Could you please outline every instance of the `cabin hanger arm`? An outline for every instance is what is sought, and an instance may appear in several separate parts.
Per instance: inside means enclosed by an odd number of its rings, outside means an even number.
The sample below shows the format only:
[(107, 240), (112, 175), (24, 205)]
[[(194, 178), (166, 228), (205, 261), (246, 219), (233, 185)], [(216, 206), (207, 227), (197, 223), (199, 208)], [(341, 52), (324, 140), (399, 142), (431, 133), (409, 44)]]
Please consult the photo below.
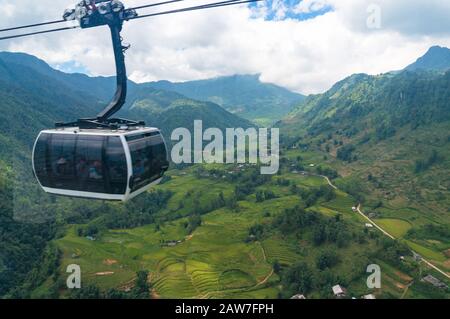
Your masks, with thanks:
[(120, 110), (126, 101), (127, 91), (127, 77), (124, 52), (130, 47), (123, 46), (122, 42), (122, 38), (120, 33), (122, 28), (121, 22), (109, 24), (112, 40), (113, 45), (116, 69), (116, 91), (112, 101), (110, 103), (102, 112), (97, 115), (97, 121), (104, 122)]

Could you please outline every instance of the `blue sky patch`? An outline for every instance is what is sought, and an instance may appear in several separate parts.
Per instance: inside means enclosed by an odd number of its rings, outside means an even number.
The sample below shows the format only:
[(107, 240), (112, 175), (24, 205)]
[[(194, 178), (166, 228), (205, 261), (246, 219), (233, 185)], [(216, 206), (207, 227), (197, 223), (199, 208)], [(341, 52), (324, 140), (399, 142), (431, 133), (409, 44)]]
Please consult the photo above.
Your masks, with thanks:
[(52, 66), (55, 68), (63, 72), (68, 73), (75, 73), (90, 74), (89, 70), (85, 67), (79, 63), (75, 61), (70, 61), (60, 64), (56, 64)]
[(270, 21), (275, 20), (283, 20), (287, 19), (304, 20), (314, 19), (315, 17), (323, 15), (333, 10), (331, 6), (327, 5), (323, 5), (322, 1), (318, 0), (316, 4), (316, 9), (312, 9), (307, 12), (302, 12), (297, 8), (303, 0), (267, 0), (257, 3), (252, 3), (248, 6), (258, 12), (266, 11), (265, 19)]

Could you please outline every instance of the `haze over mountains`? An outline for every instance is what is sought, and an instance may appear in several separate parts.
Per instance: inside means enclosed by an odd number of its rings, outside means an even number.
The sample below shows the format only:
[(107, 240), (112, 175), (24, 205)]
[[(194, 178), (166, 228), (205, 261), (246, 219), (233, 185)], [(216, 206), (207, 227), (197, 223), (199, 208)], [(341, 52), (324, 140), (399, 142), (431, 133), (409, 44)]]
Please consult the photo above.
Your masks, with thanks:
[(410, 65), (405, 68), (405, 70), (412, 71), (422, 70), (435, 71), (445, 71), (450, 69), (450, 51), (448, 48), (437, 46), (432, 46), (424, 56), (420, 57), (417, 61)]
[(262, 83), (259, 79), (259, 75), (233, 75), (235, 76), (221, 77), (212, 79), (179, 83), (174, 83), (167, 81), (154, 82), (145, 84), (145, 86), (160, 89), (177, 92), (193, 99), (213, 102), (223, 107), (229, 111), (242, 117), (256, 122), (262, 124), (268, 124), (287, 115), (295, 104), (299, 103), (304, 99), (303, 95), (295, 93), (273, 84)]
[[(223, 128), (228, 126), (239, 127), (248, 127), (250, 123), (242, 119), (252, 120), (260, 124), (270, 124), (288, 114), (295, 104), (302, 100), (303, 96), (271, 84), (260, 83), (258, 76), (248, 76), (244, 75), (209, 80), (180, 83), (160, 82), (139, 84), (129, 81), (128, 98), (121, 116), (133, 116), (132, 112), (137, 112), (147, 120), (149, 125), (161, 126), (163, 129), (179, 127), (191, 127), (190, 123), (193, 118), (202, 120), (210, 126)], [(39, 89), (39, 83), (48, 83), (49, 87), (53, 86), (53, 92), (60, 92), (60, 98), (52, 98), (47, 104), (41, 101), (41, 105), (52, 105), (52, 101), (58, 101), (60, 105), (45, 108), (44, 113), (48, 111), (50, 118), (61, 120), (72, 120), (76, 114), (83, 117), (95, 115), (98, 110), (111, 99), (115, 89), (115, 79), (111, 77), (89, 77), (83, 74), (69, 74), (53, 69), (45, 62), (27, 54), (2, 52), (0, 56), (5, 71), (0, 75), (0, 79), (15, 85), (25, 87), (36, 94)], [(79, 107), (70, 106), (70, 99), (78, 99)], [(68, 105), (64, 106), (62, 94), (67, 94)], [(39, 79), (34, 84), (23, 79)], [(234, 113), (242, 117), (236, 117), (228, 112)], [(60, 108), (67, 110), (59, 113)], [(229, 112), (224, 111), (222, 107)]]
[[(1, 52), (0, 57), (0, 95), (2, 106), (0, 117), (1, 123), (11, 123), (11, 126), (1, 126), (1, 139), (17, 139), (22, 143), (26, 143), (29, 148), (35, 136), (40, 129), (52, 127), (55, 122), (72, 121), (78, 118), (95, 116), (111, 99), (115, 90), (115, 79), (111, 77), (91, 77), (81, 74), (67, 74), (53, 69), (43, 61), (26, 54)], [(191, 128), (195, 119), (203, 120), (206, 125), (219, 128), (234, 127), (250, 127), (250, 122), (228, 112), (216, 104), (209, 102), (195, 101), (175, 92), (164, 91), (143, 86), (129, 81), (129, 91), (127, 103), (117, 116), (128, 117), (134, 119), (145, 119), (148, 125), (160, 127), (166, 134), (177, 127)], [(5, 143), (5, 148), (9, 145), (17, 145), (17, 143)]]

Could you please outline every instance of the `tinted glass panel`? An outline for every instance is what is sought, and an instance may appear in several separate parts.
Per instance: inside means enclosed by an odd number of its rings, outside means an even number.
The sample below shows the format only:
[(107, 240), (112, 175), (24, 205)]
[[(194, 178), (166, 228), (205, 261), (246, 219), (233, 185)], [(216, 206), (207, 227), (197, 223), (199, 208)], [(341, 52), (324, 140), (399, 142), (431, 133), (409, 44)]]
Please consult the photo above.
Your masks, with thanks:
[(102, 193), (106, 193), (105, 169), (103, 159), (103, 154), (105, 146), (106, 137), (102, 136), (87, 136), (79, 135), (78, 139), (75, 158), (76, 164), (75, 163), (77, 185), (75, 189), (89, 192)]
[(49, 161), (48, 165), (50, 169), (49, 177), (51, 186), (55, 188), (64, 189), (73, 189), (75, 185), (75, 167), (74, 160), (76, 136), (63, 134), (53, 134), (50, 140)]
[(59, 134), (52, 134), (42, 133), (36, 144), (34, 152), (34, 161), (35, 173), (42, 186), (67, 190), (113, 194), (125, 194), (128, 180), (127, 164), (123, 146), (119, 137), (114, 137)]
[(132, 161), (133, 173), (133, 180), (132, 191), (138, 190), (148, 184), (161, 177), (163, 173), (163, 166), (167, 165), (166, 160), (166, 151), (164, 143), (160, 135), (152, 136), (145, 137), (139, 140), (135, 140), (129, 141), (129, 144)]
[(127, 169), (127, 164), (125, 155), (122, 143), (119, 137), (108, 137), (108, 138), (105, 156), (105, 163), (107, 170), (107, 192), (113, 194), (124, 194), (126, 190), (128, 176)]
[(36, 176), (43, 187), (47, 187), (51, 186), (49, 178), (50, 169), (47, 165), (48, 143), (49, 139), (49, 134), (44, 133), (40, 135), (40, 136), (36, 144), (34, 152), (34, 165)]

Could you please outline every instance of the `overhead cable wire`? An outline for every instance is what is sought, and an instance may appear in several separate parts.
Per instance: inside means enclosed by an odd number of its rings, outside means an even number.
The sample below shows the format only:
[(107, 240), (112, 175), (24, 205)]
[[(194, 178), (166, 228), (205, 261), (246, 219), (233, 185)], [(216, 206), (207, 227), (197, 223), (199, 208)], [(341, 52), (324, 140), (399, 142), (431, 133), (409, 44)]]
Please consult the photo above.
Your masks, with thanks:
[(77, 26), (72, 26), (70, 27), (66, 27), (62, 28), (54, 29), (47, 30), (34, 32), (16, 35), (1, 37), (0, 36), (0, 41), (2, 40), (6, 40), (11, 39), (24, 37), (34, 35), (43, 34), (48, 33), (61, 31), (75, 29), (80, 28)]
[[(38, 27), (43, 26), (67, 22), (67, 20), (62, 19), (60, 20), (50, 21), (46, 22), (30, 24), (16, 27), (12, 27), (1, 29), (0, 28), (0, 32), (4, 32), (18, 30), (28, 28)], [(169, 1), (165, 1), (146, 5), (139, 6), (131, 9), (136, 9), (134, 10), (145, 8), (160, 6), (173, 3), (185, 1), (186, 0), (167, 0)]]
[(172, 10), (141, 15), (131, 18), (128, 20), (132, 20), (139, 19), (149, 17), (165, 15), (184, 12), (200, 10), (205, 9), (222, 7), (241, 4), (251, 3), (263, 1), (264, 0), (227, 0), (229, 1), (225, 1), (207, 4), (196, 6)]
[[(224, 1), (218, 2), (183, 8), (153, 13), (138, 16), (128, 19), (130, 20), (171, 14), (185, 12), (214, 8), (222, 7), (241, 4), (251, 3), (263, 1), (264, 0), (228, 0)], [(80, 28), (79, 26), (69, 26), (71, 27), (66, 27), (34, 32), (15, 35), (0, 37), (0, 41), (5, 40), (24, 37), (29, 36), (49, 33)], [(30, 26), (23, 26), (21, 27), (10, 28), (6, 30), (14, 30), (28, 27)], [(49, 24), (47, 23), (40, 24), (35, 24), (35, 26), (42, 25)], [(178, 1), (184, 1), (182, 0), (175, 0)], [(56, 24), (56, 21), (52, 22)]]
[(58, 24), (56, 23), (68, 22), (65, 20), (55, 20), (57, 21), (52, 21), (40, 23), (26, 25), (15, 27), (6, 28), (4, 29), (0, 29), (0, 32), (3, 32), (16, 30), (28, 28), (35, 27), (43, 26), (47, 25)]
[(136, 10), (141, 9), (148, 8), (157, 6), (161, 6), (162, 5), (174, 3), (186, 1), (184, 0), (171, 0), (169, 1), (165, 1), (151, 4), (138, 6), (137, 7), (129, 8), (132, 9)]

